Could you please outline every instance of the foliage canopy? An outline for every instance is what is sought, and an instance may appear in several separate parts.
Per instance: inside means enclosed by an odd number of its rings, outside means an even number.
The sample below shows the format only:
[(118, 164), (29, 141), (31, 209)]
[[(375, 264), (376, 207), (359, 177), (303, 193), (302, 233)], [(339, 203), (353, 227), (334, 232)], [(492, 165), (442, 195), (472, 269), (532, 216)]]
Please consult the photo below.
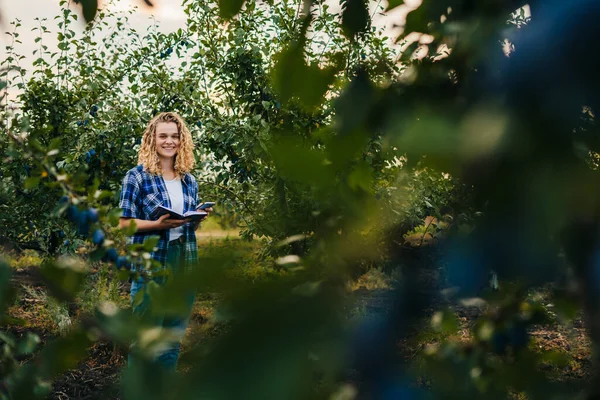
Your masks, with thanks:
[[(205, 254), (191, 275), (155, 291), (154, 298), (169, 308), (170, 293), (187, 289), (227, 291), (222, 307), (230, 318), (227, 334), (190, 352), (195, 367), (185, 375), (169, 378), (147, 363), (125, 372), (123, 385), (126, 398), (236, 398), (334, 397), (346, 389), (342, 376), (352, 370), (361, 377), (354, 383), (361, 397), (401, 396), (504, 397), (515, 391), (544, 399), (561, 391), (538, 366), (544, 359), (527, 348), (527, 327), (547, 320), (548, 314), (526, 295), (533, 286), (558, 282), (568, 263), (579, 289), (559, 297), (564, 305), (577, 296), (589, 319), (591, 340), (600, 343), (597, 280), (598, 219), (597, 138), (594, 117), (598, 104), (598, 76), (580, 38), (597, 39), (598, 6), (589, 2), (532, 4), (533, 20), (516, 11), (524, 2), (428, 0), (407, 16), (403, 38), (415, 31), (432, 35), (425, 58), (414, 57), (418, 44), (397, 55), (387, 45), (383, 33), (372, 27), (368, 1), (343, 0), (340, 14), (332, 13), (325, 2), (185, 1), (186, 27), (166, 35), (154, 27), (144, 34), (127, 27), (127, 15), (97, 9), (96, 1), (80, 1), (88, 26), (81, 37), (71, 29), (78, 15), (65, 6), (53, 33), (40, 21), (37, 58), (30, 76), (19, 66), (17, 21), (2, 72), (3, 85), (21, 90), (17, 100), (3, 109), (0, 174), (2, 181), (0, 220), (7, 238), (17, 243), (34, 242), (49, 254), (40, 270), (54, 298), (70, 302), (83, 287), (89, 263), (103, 260), (120, 268), (126, 260), (145, 260), (154, 243), (121, 248), (115, 206), (121, 177), (134, 163), (141, 128), (156, 112), (178, 111), (194, 129), (204, 197), (241, 213), (245, 239), (265, 238), (264, 256), (285, 274), (278, 280), (248, 284), (230, 278), (231, 254)], [(423, 265), (423, 250), (408, 249), (397, 242), (427, 216), (449, 232), (431, 262), (444, 273), (458, 300), (479, 295), (492, 269), (509, 285), (486, 300), (494, 311), (481, 317), (473, 330), (473, 340), (460, 346), (444, 341), (427, 355), (426, 364), (435, 382), (429, 393), (410, 384), (409, 368), (394, 349), (438, 302), (410, 259)], [(4, 332), (2, 365), (6, 398), (45, 397), (52, 378), (75, 365), (92, 342), (103, 337), (123, 346), (147, 336), (149, 329), (113, 303), (104, 303), (63, 337), (47, 345), (22, 366), (17, 360), (36, 351), (36, 335), (27, 335), (19, 341)], [(387, 317), (363, 322), (349, 333), (344, 315), (347, 278), (367, 263), (404, 267)], [(0, 267), (0, 304), (4, 309), (13, 297), (8, 264)], [(449, 335), (457, 326), (451, 312), (440, 310), (433, 317), (434, 328)], [(59, 36), (58, 52), (50, 52), (43, 42), (49, 33)], [(86, 263), (73, 256), (75, 248), (87, 248)], [(500, 44), (507, 41), (515, 48), (507, 58)], [(592, 397), (600, 392), (596, 382), (588, 388)], [(165, 337), (146, 343), (148, 352)], [(549, 58), (564, 49), (565, 58)], [(121, 267), (121, 279), (131, 275)], [(388, 10), (402, 3), (390, 2)]]

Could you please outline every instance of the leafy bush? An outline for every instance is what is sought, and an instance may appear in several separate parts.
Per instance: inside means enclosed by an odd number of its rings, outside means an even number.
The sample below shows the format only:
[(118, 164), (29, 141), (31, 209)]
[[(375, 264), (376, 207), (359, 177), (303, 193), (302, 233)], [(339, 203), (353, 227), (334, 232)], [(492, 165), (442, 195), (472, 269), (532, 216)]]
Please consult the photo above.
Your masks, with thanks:
[(6, 257), (11, 267), (16, 268), (38, 267), (43, 262), (37, 251), (28, 249), (24, 251), (19, 255), (14, 255), (11, 257)]
[[(176, 294), (189, 290), (223, 293), (218, 315), (228, 321), (227, 333), (188, 353), (193, 365), (185, 376), (170, 381), (146, 360), (123, 376), (124, 395), (129, 398), (310, 398), (357, 391), (365, 397), (422, 395), (411, 384), (396, 346), (439, 304), (417, 269), (403, 268), (400, 283), (390, 295), (393, 306), (388, 316), (371, 319), (348, 334), (343, 320), (348, 276), (361, 267), (382, 263), (404, 265), (405, 257), (422, 264), (421, 253), (398, 246), (399, 239), (428, 216), (475, 225), (470, 234), (449, 238), (446, 252), (432, 262), (445, 268), (459, 298), (477, 296), (490, 268), (515, 285), (486, 299), (494, 306), (477, 320), (472, 340), (460, 346), (446, 341), (431, 351), (435, 394), (473, 398), (505, 397), (517, 391), (543, 399), (557, 392), (528, 349), (528, 328), (546, 317), (541, 307), (526, 300), (528, 288), (556, 280), (561, 250), (569, 259), (589, 321), (598, 320), (596, 265), (598, 219), (597, 172), (588, 158), (598, 151), (593, 114), (598, 103), (597, 78), (581, 40), (583, 31), (591, 44), (596, 38), (597, 9), (537, 4), (539, 23), (513, 11), (524, 2), (438, 2), (427, 0), (407, 16), (403, 38), (416, 31), (431, 35), (425, 58), (414, 57), (420, 43), (412, 43), (399, 57), (386, 46), (382, 31), (372, 30), (370, 9), (364, 0), (344, 0), (339, 16), (324, 3), (259, 2), (183, 1), (188, 20), (185, 28), (164, 35), (154, 26), (142, 34), (127, 27), (128, 12), (96, 11), (95, 2), (80, 2), (89, 23), (81, 36), (69, 27), (79, 19), (65, 1), (54, 33), (40, 20), (37, 56), (27, 82), (17, 54), (18, 31), (13, 31), (0, 74), (3, 87), (19, 89), (16, 102), (2, 111), (1, 126), (7, 133), (0, 143), (2, 188), (0, 221), (5, 236), (22, 248), (34, 246), (48, 254), (39, 268), (53, 299), (72, 303), (84, 290), (92, 264), (101, 261), (116, 266), (118, 279), (138, 278), (122, 267), (132, 260), (143, 264), (141, 277), (157, 266), (149, 257), (156, 240), (124, 248), (117, 227), (116, 195), (124, 172), (134, 165), (139, 135), (146, 121), (159, 111), (174, 110), (183, 115), (194, 131), (203, 192), (225, 209), (238, 211), (244, 239), (264, 238), (259, 261), (278, 265), (263, 271), (276, 279), (239, 279), (240, 263), (253, 260), (235, 246), (225, 249), (206, 247), (197, 269), (152, 293), (157, 303), (169, 308)], [(33, 334), (21, 339), (2, 333), (3, 398), (43, 398), (49, 393), (51, 380), (77, 363), (100, 335), (124, 346), (147, 339), (142, 356), (165, 340), (117, 305), (116, 283), (101, 271), (84, 302), (87, 310), (98, 300), (93, 317), (77, 323), (21, 366), (16, 360), (35, 351), (38, 341)], [(9, 265), (0, 262), (0, 303), (4, 312), (14, 298)], [(436, 310), (433, 327), (448, 336), (457, 326), (453, 311)], [(59, 51), (51, 52), (44, 43), (49, 34), (57, 34)], [(515, 48), (508, 59), (498, 46), (507, 36)], [(581, 131), (581, 109), (588, 103), (593, 111)], [(359, 376), (360, 386), (339, 379), (349, 371)], [(261, 278), (260, 265), (250, 264), (247, 275)], [(600, 331), (593, 323), (589, 332), (594, 343), (600, 342)], [(590, 386), (590, 397), (600, 393), (596, 386)], [(76, 248), (87, 261), (72, 256)]]

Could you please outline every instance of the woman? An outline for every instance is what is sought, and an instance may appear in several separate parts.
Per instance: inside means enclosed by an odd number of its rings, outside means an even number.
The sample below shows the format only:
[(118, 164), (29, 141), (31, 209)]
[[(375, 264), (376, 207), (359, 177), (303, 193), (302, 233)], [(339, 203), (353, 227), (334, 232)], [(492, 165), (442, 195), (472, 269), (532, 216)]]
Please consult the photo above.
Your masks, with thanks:
[[(195, 210), (198, 205), (197, 182), (190, 172), (195, 165), (192, 137), (183, 120), (178, 114), (171, 112), (159, 113), (152, 119), (144, 132), (138, 158), (138, 166), (126, 172), (120, 197), (120, 206), (123, 211), (119, 224), (122, 229), (128, 227), (133, 219), (137, 229), (133, 236), (127, 236), (127, 244), (143, 243), (146, 238), (157, 234), (160, 238), (155, 250), (150, 255), (164, 267), (176, 273), (182, 268), (192, 266), (197, 260), (197, 248), (195, 232), (200, 223), (191, 223), (189, 219), (183, 220), (170, 219), (168, 214), (156, 219), (152, 217), (153, 211), (160, 205), (173, 209), (181, 214)], [(150, 319), (154, 324), (178, 332), (177, 341), (156, 356), (156, 362), (170, 370), (176, 369), (180, 346), (180, 340), (186, 330), (194, 299), (194, 294), (187, 295), (186, 300), (189, 309), (185, 316), (160, 316), (152, 312), (152, 305), (145, 289), (146, 282), (141, 278), (132, 282), (131, 297), (134, 313)], [(136, 294), (141, 291), (143, 292), (136, 300)], [(133, 358), (129, 356), (130, 366)]]

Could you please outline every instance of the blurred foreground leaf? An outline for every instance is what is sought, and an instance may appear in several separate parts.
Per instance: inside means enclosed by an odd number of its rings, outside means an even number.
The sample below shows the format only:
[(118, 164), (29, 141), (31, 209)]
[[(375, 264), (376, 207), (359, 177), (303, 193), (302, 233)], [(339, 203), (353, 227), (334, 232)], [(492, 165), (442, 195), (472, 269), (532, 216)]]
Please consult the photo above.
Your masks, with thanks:
[(98, 0), (76, 0), (76, 3), (79, 3), (81, 5), (84, 18), (88, 23), (94, 20), (95, 17), (98, 9)]
[(60, 300), (69, 301), (73, 300), (82, 287), (88, 272), (85, 263), (80, 259), (73, 257), (63, 257), (54, 261), (50, 260), (45, 262), (40, 269), (41, 274), (52, 295)]
[(31, 360), (17, 370), (7, 381), (13, 399), (27, 399), (46, 398), (51, 389), (51, 380), (61, 373), (73, 368), (87, 355), (87, 350), (92, 342), (87, 332), (79, 326), (64, 337), (55, 340), (44, 347), (44, 349)]
[(223, 18), (228, 20), (232, 18), (239, 13), (243, 5), (244, 0), (218, 0), (219, 8), (219, 15)]
[(363, 32), (369, 27), (370, 17), (366, 2), (363, 0), (347, 0), (343, 3), (342, 22), (343, 34), (350, 38), (361, 32)]
[(299, 100), (302, 105), (308, 109), (312, 109), (322, 103), (324, 95), (332, 83), (336, 72), (336, 68), (331, 67), (324, 69), (319, 68), (316, 64), (307, 64), (304, 57), (304, 51), (303, 46), (305, 42), (301, 40), (289, 46), (276, 56), (276, 63), (271, 78), (275, 89), (281, 98), (281, 100), (286, 102), (295, 97)]
[(7, 262), (0, 256), (0, 313), (3, 321), (6, 317), (5, 310), (11, 303), (16, 293), (14, 287), (11, 283), (11, 269)]

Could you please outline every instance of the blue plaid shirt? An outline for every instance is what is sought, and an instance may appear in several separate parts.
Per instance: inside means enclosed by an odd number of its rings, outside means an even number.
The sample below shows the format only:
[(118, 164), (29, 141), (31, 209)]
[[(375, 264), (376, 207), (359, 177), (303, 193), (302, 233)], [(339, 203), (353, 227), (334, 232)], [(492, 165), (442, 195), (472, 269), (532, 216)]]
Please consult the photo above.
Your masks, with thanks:
[[(171, 202), (162, 176), (152, 174), (144, 170), (141, 164), (127, 172), (123, 180), (119, 206), (123, 211), (122, 217), (146, 220), (157, 220), (151, 216), (153, 212), (160, 204), (171, 209)], [(152, 259), (159, 261), (165, 267), (167, 260), (167, 253), (169, 238), (169, 229), (163, 230), (139, 232), (126, 238), (126, 244), (141, 244), (148, 236), (159, 235), (160, 239), (155, 249), (151, 254)], [(195, 178), (187, 172), (182, 179), (182, 186), (184, 205), (184, 212), (195, 210), (198, 204), (198, 188)], [(197, 262), (198, 254), (196, 240), (193, 223), (188, 223), (183, 225), (184, 230), (185, 264), (186, 269), (192, 266)]]

